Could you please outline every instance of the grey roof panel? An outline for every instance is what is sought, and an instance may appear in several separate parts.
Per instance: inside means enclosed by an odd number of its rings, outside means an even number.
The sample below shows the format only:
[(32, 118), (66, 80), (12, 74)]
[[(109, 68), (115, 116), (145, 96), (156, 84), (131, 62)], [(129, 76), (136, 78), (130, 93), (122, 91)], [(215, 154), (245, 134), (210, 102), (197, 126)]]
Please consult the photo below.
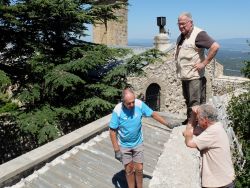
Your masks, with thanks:
[[(114, 153), (109, 136), (109, 132), (105, 131), (100, 135), (95, 137), (86, 143), (83, 143), (79, 145), (48, 163), (43, 167), (18, 183), (11, 187), (15, 187), (22, 188), (20, 187), (30, 188), (34, 187), (38, 188), (57, 187), (73, 188), (84, 187), (88, 188), (95, 187), (107, 188), (114, 187), (127, 187), (126, 182), (124, 168), (122, 164), (114, 158)], [(170, 134), (169, 130), (152, 126), (152, 120), (150, 120), (148, 125), (147, 121), (143, 121), (144, 147), (144, 187), (148, 187), (150, 179), (152, 178), (152, 174), (159, 158), (164, 147), (164, 143), (168, 140)]]

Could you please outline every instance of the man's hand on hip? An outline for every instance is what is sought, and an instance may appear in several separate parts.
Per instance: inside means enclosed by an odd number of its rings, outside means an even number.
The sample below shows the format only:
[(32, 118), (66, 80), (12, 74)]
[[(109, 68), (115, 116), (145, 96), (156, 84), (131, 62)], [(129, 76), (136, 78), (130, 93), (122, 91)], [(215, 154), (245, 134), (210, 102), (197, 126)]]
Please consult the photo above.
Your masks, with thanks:
[(194, 68), (198, 71), (200, 71), (205, 68), (205, 64), (203, 63), (196, 63), (194, 66)]

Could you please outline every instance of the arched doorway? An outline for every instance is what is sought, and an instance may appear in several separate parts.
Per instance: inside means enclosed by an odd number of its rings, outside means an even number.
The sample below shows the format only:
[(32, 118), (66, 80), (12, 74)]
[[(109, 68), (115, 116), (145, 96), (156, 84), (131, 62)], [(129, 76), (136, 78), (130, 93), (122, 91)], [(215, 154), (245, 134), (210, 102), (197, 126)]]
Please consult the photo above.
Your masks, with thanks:
[(155, 111), (160, 111), (160, 91), (161, 89), (159, 85), (155, 83), (153, 83), (149, 85), (146, 91), (146, 99), (145, 101), (147, 105)]

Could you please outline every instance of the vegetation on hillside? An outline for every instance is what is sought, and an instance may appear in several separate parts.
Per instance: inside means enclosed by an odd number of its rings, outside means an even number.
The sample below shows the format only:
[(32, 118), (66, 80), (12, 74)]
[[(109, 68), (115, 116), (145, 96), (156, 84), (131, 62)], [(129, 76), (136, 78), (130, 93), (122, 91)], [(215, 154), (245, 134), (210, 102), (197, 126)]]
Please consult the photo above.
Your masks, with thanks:
[[(89, 0), (65, 0), (61, 1), (53, 0), (17, 0), (13, 2), (6, 0), (0, 2), (0, 82), (0, 136), (3, 141), (0, 146), (1, 150), (1, 162), (4, 162), (27, 151), (67, 133), (109, 113), (120, 98), (121, 91), (127, 84), (127, 75), (141, 74), (145, 62), (150, 63), (159, 58), (159, 53), (155, 50), (151, 50), (139, 55), (133, 55), (131, 50), (119, 48), (109, 48), (103, 45), (92, 44), (83, 40), (87, 29), (86, 24), (95, 24), (99, 22), (105, 23), (109, 20), (120, 20), (114, 14), (114, 10), (122, 8), (125, 4), (119, 2), (109, 5), (98, 4), (103, 1)], [(119, 60), (125, 58), (124, 62)]]
[[(236, 96), (232, 98), (230, 102), (227, 110), (230, 118), (232, 127), (233, 127), (234, 131), (238, 138), (242, 146), (242, 150), (244, 157), (243, 161), (240, 161), (240, 165), (236, 163), (235, 164), (236, 176), (237, 174), (236, 181), (236, 187), (239, 188), (244, 188), (249, 186), (250, 184), (250, 142), (249, 138), (250, 132), (250, 84), (248, 83), (247, 87), (248, 91), (236, 97)], [(245, 61), (245, 66), (242, 70), (242, 73), (246, 76), (244, 77), (250, 78), (250, 61)]]

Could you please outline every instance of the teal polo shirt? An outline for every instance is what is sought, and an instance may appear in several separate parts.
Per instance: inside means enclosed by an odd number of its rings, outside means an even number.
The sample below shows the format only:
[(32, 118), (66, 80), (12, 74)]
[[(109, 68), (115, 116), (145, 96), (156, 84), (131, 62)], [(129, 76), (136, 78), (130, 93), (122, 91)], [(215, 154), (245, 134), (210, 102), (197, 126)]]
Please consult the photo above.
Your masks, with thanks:
[(142, 125), (141, 121), (143, 116), (148, 117), (152, 116), (153, 110), (151, 109), (143, 102), (141, 100), (135, 99), (135, 105), (133, 109), (128, 109), (121, 103), (117, 104), (112, 113), (111, 121), (110, 122), (109, 127), (113, 129), (117, 129), (118, 133), (117, 136), (119, 145), (122, 147), (129, 148), (133, 148), (137, 146), (143, 142)]

